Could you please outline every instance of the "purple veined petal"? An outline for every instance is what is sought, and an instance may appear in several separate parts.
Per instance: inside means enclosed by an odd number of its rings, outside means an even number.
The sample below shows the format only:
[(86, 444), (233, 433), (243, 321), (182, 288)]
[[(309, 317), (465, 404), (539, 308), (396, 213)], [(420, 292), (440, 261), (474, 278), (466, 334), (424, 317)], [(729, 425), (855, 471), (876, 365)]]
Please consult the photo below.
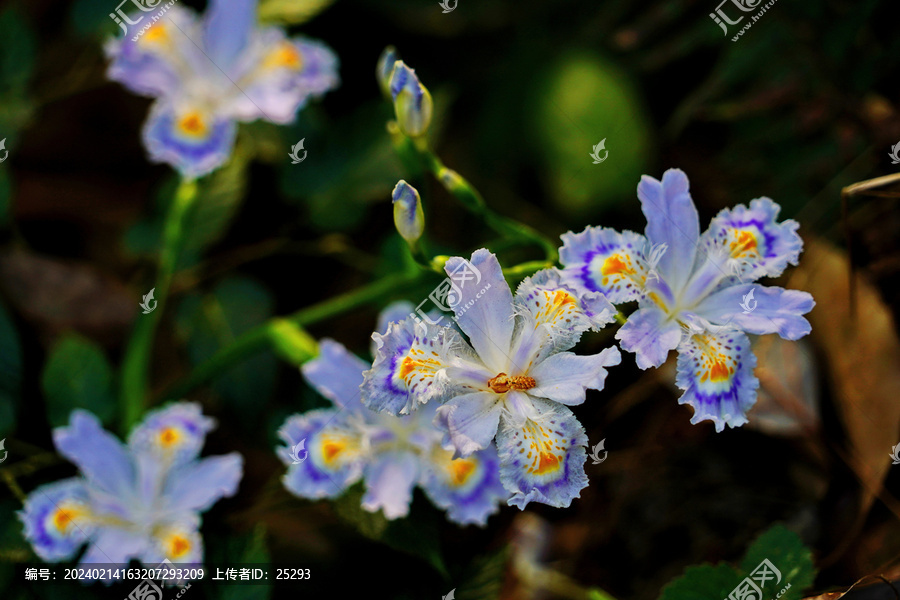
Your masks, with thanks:
[(497, 444), (501, 460), (501, 480), (506, 489), (513, 494), (507, 503), (523, 509), (530, 502), (538, 502), (561, 508), (568, 507), (573, 499), (580, 496), (580, 490), (589, 484), (584, 471), (586, 436), (583, 428), (569, 409), (559, 404), (538, 398), (532, 398), (533, 404), (539, 416), (534, 420), (528, 420), (520, 427), (515, 427), (505, 415), (501, 421)]
[[(115, 527), (98, 527), (92, 540), (79, 562), (79, 566), (87, 568), (96, 564), (113, 564), (122, 567), (126, 567), (131, 559), (140, 557), (146, 550), (151, 542), (147, 537), (140, 533)], [(110, 578), (103, 581), (111, 581)]]
[(223, 497), (231, 497), (236, 493), (243, 474), (243, 457), (238, 453), (231, 453), (227, 455), (208, 457), (176, 468), (169, 472), (162, 494), (162, 503), (166, 511), (178, 512), (193, 511), (205, 512)]
[(419, 405), (434, 400), (441, 401), (449, 392), (449, 383), (444, 372), (453, 356), (452, 348), (466, 345), (459, 335), (452, 328), (407, 319), (398, 323), (392, 323), (385, 334), (374, 333), (372, 337), (376, 345), (375, 359), (371, 369), (365, 372), (361, 388), (363, 405), (377, 412), (387, 412), (394, 415), (406, 414), (417, 409)]
[(84, 410), (77, 409), (71, 413), (69, 426), (54, 428), (53, 437), (57, 450), (70, 461), (77, 465), (89, 483), (103, 491), (119, 497), (127, 497), (131, 495), (134, 488), (136, 476), (132, 460), (123, 444), (114, 436), (103, 429), (98, 419), (92, 414)]
[(497, 432), (503, 403), (501, 396), (493, 392), (474, 392), (457, 396), (438, 408), (435, 421), (438, 426), (448, 432), (450, 441), (460, 456), (464, 457), (489, 446)]
[(488, 517), (499, 510), (498, 504), (510, 496), (500, 481), (499, 467), (499, 457), (494, 446), (490, 445), (484, 450), (477, 452), (466, 458), (453, 458), (453, 452), (437, 448), (431, 453), (423, 471), (420, 484), (433, 504), (447, 511), (447, 519), (463, 525), (474, 524), (481, 526), (486, 525)]
[(339, 86), (338, 58), (324, 43), (304, 38), (289, 39), (278, 28), (266, 28), (254, 37), (247, 51), (236, 64), (231, 76), (237, 87), (234, 94), (230, 95), (223, 111), (246, 123), (261, 118), (277, 123), (284, 124), (293, 122), (299, 109), (311, 98), (316, 98)]
[(121, 39), (108, 41), (103, 48), (111, 62), (107, 73), (108, 78), (119, 83), (137, 94), (154, 97), (172, 96), (192, 78), (196, 66), (208, 61), (191, 40), (197, 38), (197, 24), (194, 12), (176, 5), (167, 10), (164, 18), (154, 23), (151, 14), (137, 14), (132, 16), (141, 20), (129, 28), (129, 34)]
[(206, 434), (215, 428), (215, 420), (202, 414), (202, 407), (196, 402), (177, 402), (149, 412), (141, 423), (134, 429), (129, 437), (129, 447), (135, 455), (144, 453), (170, 464), (185, 464), (198, 457), (205, 443)]
[(756, 284), (745, 284), (729, 287), (712, 294), (695, 307), (695, 312), (712, 323), (721, 326), (728, 324), (749, 333), (758, 335), (776, 333), (781, 337), (788, 340), (798, 340), (811, 332), (811, 325), (802, 315), (807, 314), (815, 306), (815, 302), (810, 294), (806, 292)]
[(232, 66), (245, 49), (256, 26), (257, 0), (210, 0), (203, 18), (203, 44), (210, 59), (219, 68), (228, 74)]
[(665, 172), (661, 181), (644, 175), (637, 189), (643, 213), (647, 219), (646, 237), (653, 245), (666, 244), (667, 250), (659, 260), (657, 268), (659, 274), (675, 292), (682, 288), (690, 276), (695, 260), (700, 233), (698, 213), (689, 192), (689, 182), (685, 173), (677, 169), (670, 169)]
[(679, 404), (689, 404), (695, 409), (691, 424), (706, 420), (713, 421), (717, 431), (721, 432), (725, 426), (737, 427), (747, 422), (746, 414), (756, 401), (759, 382), (753, 372), (757, 360), (751, 350), (749, 339), (741, 331), (725, 328), (717, 328), (716, 332), (695, 333), (686, 339), (679, 347), (676, 384), (685, 391), (679, 400)]
[(564, 266), (561, 277), (563, 283), (582, 293), (591, 292), (601, 292), (611, 303), (618, 304), (639, 299), (643, 296), (650, 269), (643, 252), (648, 240), (641, 235), (630, 231), (619, 232), (609, 228), (589, 227), (577, 234), (570, 232), (562, 235), (563, 246), (560, 250), (560, 261)]
[(279, 430), (279, 437), (286, 445), (278, 448), (277, 454), (289, 468), (283, 479), (284, 486), (295, 495), (310, 499), (333, 498), (340, 496), (349, 486), (358, 481), (369, 456), (363, 433), (349, 426), (338, 413), (336, 409), (310, 411), (302, 415), (292, 415)]
[(363, 408), (360, 399), (360, 386), (363, 382), (363, 373), (368, 367), (367, 363), (355, 356), (339, 343), (327, 338), (321, 340), (319, 344), (320, 355), (302, 366), (301, 371), (307, 382), (323, 396), (333, 402), (335, 406), (359, 410)]
[(92, 536), (95, 528), (92, 509), (83, 478), (71, 478), (42, 486), (33, 491), (26, 499), (23, 510), (16, 513), (24, 525), (24, 535), (36, 554), (42, 559), (49, 562), (56, 562), (72, 558), (80, 547)]
[(195, 178), (209, 173), (226, 163), (233, 150), (237, 129), (236, 123), (231, 119), (189, 102), (179, 102), (177, 106), (173, 102), (161, 100), (154, 104), (142, 133), (144, 144), (152, 161), (171, 165), (186, 177)]
[(657, 308), (641, 308), (629, 316), (627, 321), (616, 334), (616, 339), (620, 340), (620, 344), (623, 350), (635, 353), (636, 362), (639, 368), (644, 369), (652, 367), (658, 367), (665, 362), (669, 351), (677, 347), (681, 338), (681, 327), (677, 321), (671, 318), (663, 311)]
[(472, 253), (470, 262), (458, 257), (451, 257), (444, 266), (452, 285), (445, 297), (449, 309), (453, 310), (460, 328), (468, 337), (473, 347), (484, 364), (499, 371), (508, 363), (514, 325), (513, 299), (511, 291), (503, 276), (501, 267), (495, 255), (484, 248)]
[(412, 500), (412, 490), (419, 477), (419, 458), (411, 452), (396, 451), (383, 454), (367, 467), (364, 474), (366, 489), (362, 502), (362, 507), (369, 512), (383, 511), (386, 518), (390, 520), (405, 517), (409, 511), (409, 506)]
[(704, 244), (714, 252), (719, 251), (729, 259), (730, 271), (739, 275), (743, 281), (753, 281), (765, 276), (777, 277), (790, 265), (797, 265), (803, 244), (802, 240), (796, 232), (800, 224), (793, 220), (777, 222), (780, 206), (770, 199), (764, 197), (751, 201), (749, 209), (743, 205), (721, 211), (712, 221), (709, 229), (703, 236)]
[(618, 365), (621, 361), (621, 355), (618, 348), (614, 346), (604, 350), (597, 354), (584, 356), (566, 352), (554, 354), (534, 367), (529, 373), (536, 381), (535, 387), (526, 392), (530, 395), (544, 398), (568, 405), (576, 405), (584, 402), (587, 389), (603, 390), (607, 373), (606, 367)]

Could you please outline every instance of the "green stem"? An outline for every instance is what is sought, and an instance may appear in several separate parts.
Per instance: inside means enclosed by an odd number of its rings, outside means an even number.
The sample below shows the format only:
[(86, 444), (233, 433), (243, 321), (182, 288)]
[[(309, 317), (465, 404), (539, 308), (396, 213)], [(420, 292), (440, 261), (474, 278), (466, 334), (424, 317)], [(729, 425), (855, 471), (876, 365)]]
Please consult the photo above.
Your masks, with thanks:
[(417, 152), (422, 163), (465, 208), (483, 219), (488, 226), (498, 233), (509, 238), (518, 239), (539, 245), (544, 251), (547, 262), (555, 264), (558, 259), (557, 244), (533, 228), (516, 220), (500, 215), (489, 208), (481, 195), (475, 187), (457, 172), (445, 166), (437, 155), (429, 150), (423, 139), (413, 140), (406, 138), (406, 146), (399, 149), (402, 156)]
[(397, 291), (400, 286), (409, 284), (420, 278), (425, 271), (417, 270), (387, 276), (368, 285), (308, 307), (281, 319), (274, 319), (252, 329), (239, 336), (228, 346), (216, 352), (213, 356), (193, 370), (186, 379), (178, 382), (163, 393), (162, 399), (179, 399), (197, 387), (212, 379), (222, 371), (267, 347), (278, 324), (287, 321), (300, 327), (304, 327), (378, 300)]
[(170, 207), (164, 226), (159, 265), (154, 291), (157, 304), (154, 310), (148, 314), (140, 315), (134, 327), (125, 352), (122, 364), (120, 390), (122, 433), (126, 434), (140, 418), (144, 410), (147, 395), (151, 354), (155, 330), (162, 314), (178, 259), (183, 241), (186, 217), (197, 196), (197, 184), (192, 180), (186, 179), (181, 182)]

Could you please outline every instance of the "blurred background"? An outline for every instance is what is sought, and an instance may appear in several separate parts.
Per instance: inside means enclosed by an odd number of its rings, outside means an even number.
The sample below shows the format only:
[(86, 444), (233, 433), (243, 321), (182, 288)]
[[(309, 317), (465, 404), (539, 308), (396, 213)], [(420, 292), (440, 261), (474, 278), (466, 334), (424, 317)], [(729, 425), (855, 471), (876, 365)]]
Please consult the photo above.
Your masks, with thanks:
[[(305, 108), (293, 125), (243, 124), (233, 161), (201, 182), (202, 196), (155, 342), (151, 384), (159, 397), (220, 348), (267, 319), (320, 303), (400, 268), (405, 247), (393, 228), (390, 190), (403, 177), (422, 191), (429, 235), (438, 253), (465, 254), (487, 245), (507, 264), (540, 257), (529, 249), (510, 251), (492, 244), (492, 233), (426, 175), (408, 172), (394, 154), (385, 124), (393, 115), (375, 83), (376, 59), (391, 43), (435, 96), (436, 116), (429, 138), (442, 160), (476, 185), (492, 208), (552, 236), (593, 224), (642, 231), (645, 223), (634, 191), (642, 173), (659, 178), (671, 166), (687, 171), (703, 228), (719, 209), (769, 195), (800, 223), (806, 246), (799, 266), (774, 283), (810, 291), (816, 299), (812, 335), (795, 344), (768, 337), (756, 341), (762, 393), (747, 426), (717, 434), (711, 424), (690, 425), (691, 410), (677, 404), (673, 365), (642, 373), (629, 355), (577, 412), (593, 444), (605, 439), (608, 460), (586, 467), (591, 483), (569, 509), (504, 507), (483, 529), (451, 525), (418, 491), (410, 518), (392, 523), (359, 510), (359, 486), (334, 503), (298, 500), (283, 489), (274, 433), (287, 415), (326, 405), (292, 367), (264, 348), (188, 394), (220, 421), (205, 452), (241, 451), (247, 461), (240, 492), (204, 515), (207, 560), (267, 562), (312, 569), (311, 581), (254, 587), (192, 587), (190, 598), (277, 598), (297, 595), (436, 600), (455, 588), (458, 599), (586, 597), (585, 588), (600, 587), (619, 600), (650, 600), (692, 564), (738, 561), (755, 537), (779, 521), (798, 534), (812, 551), (818, 574), (807, 595), (846, 588), (868, 574), (900, 580), (900, 472), (888, 455), (900, 439), (900, 233), (899, 186), (883, 185), (840, 199), (843, 186), (898, 172), (888, 153), (900, 139), (900, 44), (895, 3), (875, 0), (778, 1), (734, 43), (710, 17), (717, 0), (561, 0), (557, 1), (463, 0), (445, 15), (436, 0), (262, 0), (261, 17), (328, 44), (340, 58), (341, 87)], [(139, 136), (150, 103), (106, 79), (103, 42), (116, 33), (113, 0), (12, 0), (0, 2), (0, 134), (10, 155), (0, 166), (0, 433), (13, 460), (0, 468), (0, 587), (3, 599), (124, 597), (130, 589), (26, 584), (12, 565), (38, 561), (22, 537), (16, 493), (76, 472), (53, 451), (50, 432), (77, 406), (91, 409), (112, 428), (116, 422), (117, 369), (142, 296), (152, 285), (163, 217), (178, 181), (171, 168), (148, 163)], [(365, 357), (379, 305), (371, 305), (309, 327), (315, 337), (333, 337)], [(418, 304), (441, 279), (436, 276), (393, 295)], [(611, 344), (613, 330), (582, 343), (586, 353)], [(309, 156), (293, 166), (287, 153), (302, 138)], [(596, 166), (588, 154), (603, 139), (609, 156)], [(861, 594), (891, 599), (896, 593), (883, 583)], [(179, 0), (180, 5), (203, 10), (203, 1)]]

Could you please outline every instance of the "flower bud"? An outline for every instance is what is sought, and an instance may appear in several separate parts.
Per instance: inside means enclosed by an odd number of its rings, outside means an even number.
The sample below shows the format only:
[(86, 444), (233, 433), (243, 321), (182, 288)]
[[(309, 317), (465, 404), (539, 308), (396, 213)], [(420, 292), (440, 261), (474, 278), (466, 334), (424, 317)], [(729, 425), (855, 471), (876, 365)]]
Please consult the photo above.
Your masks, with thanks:
[(417, 190), (401, 179), (394, 189), (392, 195), (393, 201), (395, 226), (402, 237), (412, 246), (416, 244), (424, 230), (424, 215), (419, 194)]
[(377, 65), (376, 74), (377, 80), (383, 94), (386, 98), (391, 99), (391, 90), (390, 85), (395, 63), (400, 57), (393, 46), (387, 46), (384, 50), (379, 58)]
[(426, 133), (431, 121), (433, 113), (433, 100), (428, 90), (421, 84), (414, 71), (401, 61), (396, 61), (391, 78), (390, 87), (394, 103), (396, 118), (401, 131), (409, 137), (419, 137)]

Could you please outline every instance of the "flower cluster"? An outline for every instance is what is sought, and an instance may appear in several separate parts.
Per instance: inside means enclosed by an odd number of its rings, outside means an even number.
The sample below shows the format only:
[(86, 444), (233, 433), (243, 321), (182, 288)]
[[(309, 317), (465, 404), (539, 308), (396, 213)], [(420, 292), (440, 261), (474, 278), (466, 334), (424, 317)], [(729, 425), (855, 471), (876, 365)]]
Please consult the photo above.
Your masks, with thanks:
[[(333, 404), (332, 408), (317, 410), (289, 417), (279, 433), (286, 446), (279, 448), (279, 455), (288, 467), (284, 480), (286, 487), (295, 495), (312, 499), (337, 497), (356, 481), (364, 479), (366, 488), (362, 507), (373, 512), (381, 509), (389, 520), (407, 516), (412, 498), (413, 487), (418, 484), (433, 503), (446, 511), (449, 519), (462, 524), (485, 524), (489, 515), (497, 511), (499, 502), (508, 496), (500, 482), (499, 460), (493, 448), (455, 459), (452, 452), (441, 447), (443, 433), (433, 425), (435, 406), (414, 415), (399, 417), (377, 413), (366, 408), (361, 401), (360, 386), (368, 365), (335, 341), (326, 339), (320, 342), (320, 356), (303, 366), (302, 372), (309, 383)], [(409, 312), (409, 304), (399, 303), (388, 308), (381, 316), (379, 330), (386, 330), (390, 322)], [(306, 453), (302, 458), (294, 448), (303, 447)]]
[(660, 181), (645, 175), (637, 189), (647, 224), (645, 234), (590, 226), (579, 234), (565, 233), (560, 253), (563, 281), (583, 294), (600, 292), (615, 304), (637, 301), (639, 307), (616, 334), (623, 349), (634, 353), (639, 368), (660, 367), (670, 350), (678, 349), (676, 384), (685, 391), (679, 402), (694, 407), (693, 423), (711, 419), (718, 431), (747, 423), (746, 413), (756, 400), (758, 381), (753, 372), (756, 363), (747, 334), (777, 333), (786, 340), (796, 340), (811, 332), (810, 324), (803, 316), (816, 304), (809, 293), (752, 283), (762, 277), (778, 277), (789, 264), (796, 265), (802, 248), (796, 220), (776, 221), (781, 208), (769, 198), (754, 199), (749, 205), (722, 210), (701, 235), (698, 214), (690, 195), (688, 178), (681, 170), (668, 170)]
[(59, 452), (79, 467), (81, 475), (39, 487), (31, 493), (19, 515), (25, 526), (25, 536), (39, 557), (47, 561), (69, 560), (86, 542), (89, 546), (81, 558), (81, 564), (102, 563), (126, 564), (132, 559), (138, 559), (148, 566), (155, 566), (165, 559), (178, 563), (201, 563), (203, 558), (203, 545), (199, 530), (202, 514), (221, 498), (234, 495), (243, 475), (243, 459), (238, 453), (198, 459), (207, 432), (214, 428), (214, 421), (202, 415), (199, 405), (192, 403), (176, 403), (149, 413), (143, 422), (132, 431), (127, 446), (103, 429), (95, 415), (83, 410), (73, 411), (68, 426), (55, 429), (53, 438)]
[(298, 110), (310, 97), (320, 95), (338, 85), (337, 58), (328, 48), (319, 42), (300, 38), (289, 39), (282, 30), (274, 27), (260, 28), (256, 23), (257, 0), (212, 0), (201, 20), (189, 9), (173, 6), (141, 36), (111, 41), (106, 49), (111, 61), (108, 76), (136, 93), (156, 98), (144, 128), (143, 139), (152, 160), (170, 164), (187, 177), (199, 177), (226, 163), (234, 144), (238, 123), (263, 119), (280, 124), (292, 123)]
[(620, 363), (620, 353), (614, 346), (594, 355), (580, 356), (569, 352), (584, 331), (601, 328), (615, 319), (615, 307), (600, 293), (585, 293), (579, 297), (560, 280), (558, 271), (548, 269), (524, 280), (513, 297), (496, 256), (483, 248), (472, 255), (470, 262), (456, 256), (447, 261), (445, 269), (462, 283), (449, 293), (456, 294), (456, 321), (468, 342), (456, 330), (409, 318), (391, 324), (385, 333), (372, 335), (376, 343), (375, 361), (362, 386), (363, 402), (372, 409), (396, 415), (412, 413), (424, 404), (443, 402), (437, 410), (437, 423), (445, 432), (445, 445), (463, 457), (492, 447), (494, 438), (500, 455), (502, 483), (511, 496), (507, 503), (523, 508), (532, 500), (560, 507), (568, 506), (588, 483), (584, 471), (586, 436), (583, 428), (567, 406), (583, 403), (587, 389), (603, 389), (607, 367)]

